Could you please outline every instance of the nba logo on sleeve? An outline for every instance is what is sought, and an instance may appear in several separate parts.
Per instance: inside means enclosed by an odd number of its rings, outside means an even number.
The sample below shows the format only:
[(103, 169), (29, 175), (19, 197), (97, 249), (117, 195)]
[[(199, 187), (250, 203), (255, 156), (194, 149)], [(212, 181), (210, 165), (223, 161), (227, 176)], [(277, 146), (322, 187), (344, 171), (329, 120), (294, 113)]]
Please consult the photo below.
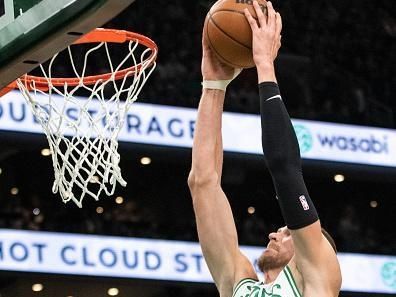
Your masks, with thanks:
[(304, 195), (299, 196), (299, 199), (302, 206), (304, 210), (309, 210), (309, 206)]

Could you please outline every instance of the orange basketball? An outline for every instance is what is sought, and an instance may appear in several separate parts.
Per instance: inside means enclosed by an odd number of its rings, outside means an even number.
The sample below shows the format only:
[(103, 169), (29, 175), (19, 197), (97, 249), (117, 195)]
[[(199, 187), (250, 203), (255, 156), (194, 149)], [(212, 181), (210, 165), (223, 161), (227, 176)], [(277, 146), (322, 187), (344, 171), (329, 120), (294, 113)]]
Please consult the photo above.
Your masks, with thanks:
[[(249, 68), (255, 66), (252, 53), (252, 32), (249, 24), (244, 14), (244, 9), (248, 8), (253, 17), (257, 18), (253, 5), (253, 0), (218, 0), (211, 8), (206, 18), (205, 22), (204, 31), (211, 47), (221, 61), (235, 68)], [(258, 0), (258, 3), (266, 15), (266, 0)]]

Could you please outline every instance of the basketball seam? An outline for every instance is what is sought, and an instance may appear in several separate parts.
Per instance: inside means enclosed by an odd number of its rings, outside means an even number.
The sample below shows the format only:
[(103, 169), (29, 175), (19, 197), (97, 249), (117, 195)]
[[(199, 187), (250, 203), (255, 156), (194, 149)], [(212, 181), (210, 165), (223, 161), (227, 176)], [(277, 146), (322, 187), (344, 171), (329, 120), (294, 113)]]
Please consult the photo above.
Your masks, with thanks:
[[(210, 48), (215, 51), (218, 56), (219, 56), (225, 61), (231, 65), (236, 66), (236, 68), (243, 68), (243, 66), (241, 65), (236, 64), (232, 62), (225, 58), (221, 55), (220, 54), (213, 45), (209, 36), (208, 29), (208, 25), (206, 28), (206, 34), (208, 38), (207, 38), (210, 44)], [(223, 32), (225, 35), (225, 32), (221, 30), (219, 31)], [(226, 34), (229, 37), (233, 40), (235, 40), (231, 38), (231, 37)]]
[(230, 35), (221, 28), (215, 21), (212, 17), (215, 14), (219, 12), (227, 11), (230, 12), (234, 12), (239, 14), (244, 15), (244, 14), (238, 11), (229, 9), (223, 9), (209, 14), (210, 18), (210, 19), (216, 27), (228, 37), (237, 43), (250, 50), (252, 50), (252, 48), (244, 44), (239, 41), (234, 39), (234, 37)]

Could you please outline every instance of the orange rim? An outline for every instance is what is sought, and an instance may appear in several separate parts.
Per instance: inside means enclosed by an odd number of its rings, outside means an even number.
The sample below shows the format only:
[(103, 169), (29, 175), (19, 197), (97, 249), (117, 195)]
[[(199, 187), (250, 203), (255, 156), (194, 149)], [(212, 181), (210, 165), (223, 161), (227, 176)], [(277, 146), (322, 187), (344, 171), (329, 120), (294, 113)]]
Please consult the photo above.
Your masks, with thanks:
[[(74, 86), (78, 85), (82, 82), (86, 85), (92, 85), (101, 80), (109, 80), (113, 74), (116, 80), (122, 79), (126, 76), (130, 76), (139, 71), (144, 63), (151, 60), (151, 64), (153, 64), (157, 56), (158, 48), (156, 44), (149, 38), (143, 35), (137, 33), (121, 30), (98, 28), (83, 36), (72, 44), (76, 44), (99, 43), (103, 42), (116, 43), (124, 43), (128, 41), (135, 41), (143, 45), (152, 50), (150, 56), (140, 63), (130, 67), (122, 69), (114, 73), (108, 73), (88, 76), (81, 79), (64, 77), (49, 78), (53, 86), (63, 86), (66, 84), (69, 86)], [(23, 83), (28, 86), (34, 82), (36, 88), (46, 92), (49, 88), (47, 78), (38, 76), (26, 75), (25, 75), (20, 78)], [(18, 86), (15, 81), (0, 91), (0, 97), (3, 90), (5, 93)]]

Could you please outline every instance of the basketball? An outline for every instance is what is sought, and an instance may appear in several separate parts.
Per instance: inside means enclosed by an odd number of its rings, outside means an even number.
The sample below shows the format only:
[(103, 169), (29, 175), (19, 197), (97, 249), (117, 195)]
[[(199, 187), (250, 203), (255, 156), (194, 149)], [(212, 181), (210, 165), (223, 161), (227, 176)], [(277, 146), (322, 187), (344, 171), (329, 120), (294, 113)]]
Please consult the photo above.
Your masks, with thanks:
[[(252, 34), (250, 26), (244, 14), (244, 9), (248, 8), (252, 16), (257, 19), (252, 0), (218, 0), (211, 8), (205, 20), (204, 31), (211, 48), (221, 61), (235, 68), (249, 68), (255, 66), (252, 53)], [(258, 3), (266, 15), (266, 0), (258, 0)]]

